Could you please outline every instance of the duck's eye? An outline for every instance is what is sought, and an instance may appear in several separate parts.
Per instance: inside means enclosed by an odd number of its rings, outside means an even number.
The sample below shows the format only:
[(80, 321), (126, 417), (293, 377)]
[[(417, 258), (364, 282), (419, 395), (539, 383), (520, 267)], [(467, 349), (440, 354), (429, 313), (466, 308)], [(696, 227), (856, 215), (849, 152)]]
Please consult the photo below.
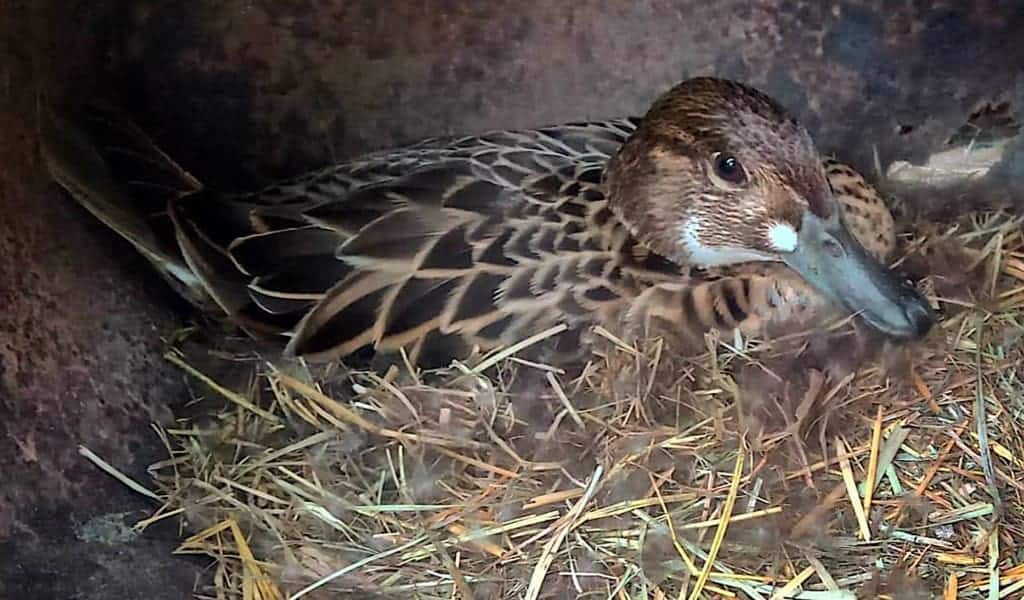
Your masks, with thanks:
[(743, 167), (735, 157), (729, 154), (720, 153), (715, 156), (714, 163), (715, 172), (718, 177), (727, 182), (738, 185), (744, 183), (746, 179), (746, 175)]

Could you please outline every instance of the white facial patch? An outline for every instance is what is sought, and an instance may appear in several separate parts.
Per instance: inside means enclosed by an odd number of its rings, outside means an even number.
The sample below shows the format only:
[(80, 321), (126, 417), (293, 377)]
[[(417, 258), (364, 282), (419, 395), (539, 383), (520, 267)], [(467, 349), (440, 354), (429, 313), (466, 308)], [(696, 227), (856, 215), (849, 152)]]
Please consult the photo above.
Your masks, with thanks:
[(771, 225), (768, 230), (768, 240), (771, 247), (780, 252), (790, 253), (796, 250), (798, 243), (798, 236), (797, 232), (793, 226), (786, 223), (776, 222)]
[(714, 267), (748, 262), (769, 261), (774, 261), (779, 259), (758, 250), (733, 246), (708, 246), (701, 241), (701, 223), (699, 218), (694, 217), (687, 220), (683, 226), (681, 239), (690, 263), (702, 267)]

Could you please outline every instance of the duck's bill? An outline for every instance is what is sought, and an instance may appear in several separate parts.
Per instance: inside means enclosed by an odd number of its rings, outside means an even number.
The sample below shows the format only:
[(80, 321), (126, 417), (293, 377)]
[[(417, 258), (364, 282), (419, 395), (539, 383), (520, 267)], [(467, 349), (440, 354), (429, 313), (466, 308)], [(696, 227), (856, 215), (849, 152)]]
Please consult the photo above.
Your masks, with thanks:
[(825, 221), (808, 213), (803, 220), (796, 250), (784, 256), (783, 261), (820, 292), (848, 310), (859, 315), (866, 324), (889, 336), (906, 339), (921, 339), (928, 333), (936, 318), (928, 302), (914, 287), (869, 254), (839, 220)]

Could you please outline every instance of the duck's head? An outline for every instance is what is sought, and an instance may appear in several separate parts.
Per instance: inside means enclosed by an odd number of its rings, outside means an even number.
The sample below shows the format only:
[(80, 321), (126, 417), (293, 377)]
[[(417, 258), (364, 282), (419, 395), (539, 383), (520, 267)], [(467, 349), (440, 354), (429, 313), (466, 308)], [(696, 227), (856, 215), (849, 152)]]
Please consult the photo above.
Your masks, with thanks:
[(658, 99), (609, 164), (607, 178), (610, 204), (636, 237), (654, 250), (682, 264), (710, 267), (753, 261), (783, 261), (820, 292), (851, 311), (859, 313), (866, 323), (886, 334), (901, 338), (921, 338), (929, 331), (935, 316), (925, 299), (909, 284), (872, 257), (847, 230), (829, 185), (821, 159), (809, 135), (777, 102), (755, 89), (739, 83), (715, 78), (696, 78), (681, 83)]

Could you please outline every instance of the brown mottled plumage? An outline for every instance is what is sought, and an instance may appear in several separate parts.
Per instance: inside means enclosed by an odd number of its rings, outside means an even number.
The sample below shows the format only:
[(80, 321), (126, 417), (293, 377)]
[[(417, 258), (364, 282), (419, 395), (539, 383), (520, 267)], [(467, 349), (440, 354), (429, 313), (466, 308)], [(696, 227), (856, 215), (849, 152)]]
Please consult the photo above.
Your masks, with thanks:
[[(874, 257), (884, 260), (894, 247), (891, 215), (871, 188), (849, 167), (818, 158), (808, 134), (776, 104), (757, 90), (722, 80), (702, 78), (682, 83), (660, 99), (643, 119), (621, 119), (450, 139), (432, 139), (400, 149), (375, 153), (249, 194), (225, 197), (205, 189), (134, 127), (100, 110), (73, 122), (56, 116), (44, 126), (44, 152), (54, 177), (85, 206), (137, 246), (181, 293), (205, 310), (219, 311), (253, 335), (289, 336), (288, 351), (312, 359), (333, 359), (370, 346), (379, 352), (404, 348), (412, 358), (443, 362), (475, 347), (486, 349), (516, 341), (561, 322), (577, 332), (592, 325), (696, 337), (713, 328), (760, 332), (768, 324), (832, 313), (830, 302), (779, 261), (770, 226), (783, 224), (795, 235), (806, 212), (826, 220), (838, 205), (854, 235)], [(714, 164), (727, 152), (743, 166), (723, 176)]]

